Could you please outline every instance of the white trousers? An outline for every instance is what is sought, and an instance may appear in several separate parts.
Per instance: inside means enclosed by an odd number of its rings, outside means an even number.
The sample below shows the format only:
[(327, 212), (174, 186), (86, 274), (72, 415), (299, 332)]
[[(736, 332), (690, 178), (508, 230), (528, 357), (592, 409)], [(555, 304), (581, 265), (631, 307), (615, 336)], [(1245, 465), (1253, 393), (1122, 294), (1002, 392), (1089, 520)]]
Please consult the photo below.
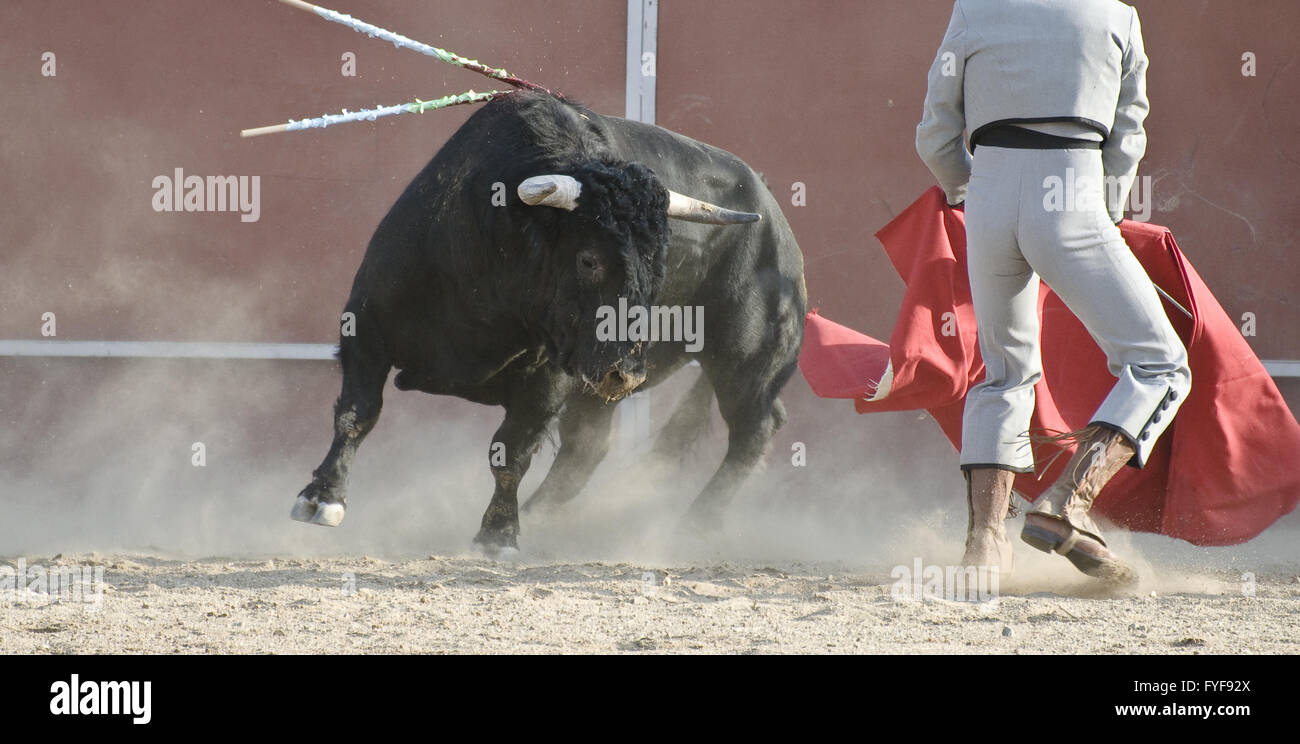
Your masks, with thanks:
[(1035, 403), (1034, 384), (1042, 377), (1037, 306), (1040, 276), (1080, 320), (1108, 358), (1109, 372), (1118, 379), (1091, 422), (1108, 424), (1123, 432), (1138, 449), (1132, 465), (1144, 466), (1154, 444), (1185, 399), (1191, 383), (1186, 350), (1169, 321), (1156, 290), (1109, 217), (1105, 206), (1102, 161), (1098, 149), (1036, 150), (980, 146), (975, 154), (965, 209), (969, 276), (980, 348), (986, 369), (986, 378), (969, 391), (964, 411), (961, 467), (997, 466), (1025, 473), (1035, 469), (1027, 431)]

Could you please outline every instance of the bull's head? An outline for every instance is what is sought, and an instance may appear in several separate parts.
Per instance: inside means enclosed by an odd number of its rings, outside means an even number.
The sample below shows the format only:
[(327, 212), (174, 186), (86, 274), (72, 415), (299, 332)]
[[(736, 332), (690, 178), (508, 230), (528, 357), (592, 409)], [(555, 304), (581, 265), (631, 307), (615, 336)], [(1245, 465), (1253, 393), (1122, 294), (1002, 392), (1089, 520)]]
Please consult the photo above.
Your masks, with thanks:
[(758, 221), (761, 215), (729, 210), (666, 190), (653, 171), (639, 164), (616, 164), (593, 162), (565, 174), (541, 174), (522, 181), (516, 190), (521, 200), (529, 206), (555, 208), (569, 213), (556, 219), (553, 248), (559, 267), (555, 280), (550, 332), (560, 366), (607, 399), (619, 399), (629, 394), (646, 379), (645, 343), (633, 338), (600, 339), (596, 333), (601, 308), (618, 308), (620, 298), (626, 298), (626, 307), (650, 307), (656, 300), (663, 282), (669, 237), (668, 218), (719, 225)]

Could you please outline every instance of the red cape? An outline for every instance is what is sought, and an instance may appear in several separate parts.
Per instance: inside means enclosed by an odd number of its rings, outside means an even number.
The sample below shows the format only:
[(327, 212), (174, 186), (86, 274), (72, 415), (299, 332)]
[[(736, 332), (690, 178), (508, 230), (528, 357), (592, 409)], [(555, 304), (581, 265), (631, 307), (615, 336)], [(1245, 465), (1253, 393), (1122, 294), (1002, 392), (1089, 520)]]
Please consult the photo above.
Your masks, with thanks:
[[(1125, 220), (1120, 232), (1153, 281), (1191, 314), (1190, 318), (1165, 299), (1166, 312), (1188, 349), (1193, 384), (1188, 397), (1142, 469), (1124, 468), (1097, 498), (1095, 512), (1131, 530), (1163, 534), (1201, 545), (1228, 545), (1248, 541), (1296, 506), (1300, 493), (1300, 427), (1264, 367), (1164, 227)], [(947, 207), (941, 189), (933, 188), (876, 234), (907, 287), (889, 345), (809, 312), (799, 367), (815, 393), (821, 397), (854, 399), (858, 413), (927, 408), (956, 447), (960, 447), (965, 392), (984, 376), (966, 270), (964, 213)], [(1114, 383), (1103, 354), (1081, 324), (1044, 283), (1040, 292), (1043, 376), (1037, 385), (1032, 432), (1062, 432), (1084, 428)], [(1017, 475), (1015, 489), (1033, 501), (1057, 478), (1068, 459), (1068, 453), (1050, 461), (1061, 450), (1047, 444), (1036, 451), (1038, 474)], [(870, 402), (889, 365), (893, 382), (884, 398)]]

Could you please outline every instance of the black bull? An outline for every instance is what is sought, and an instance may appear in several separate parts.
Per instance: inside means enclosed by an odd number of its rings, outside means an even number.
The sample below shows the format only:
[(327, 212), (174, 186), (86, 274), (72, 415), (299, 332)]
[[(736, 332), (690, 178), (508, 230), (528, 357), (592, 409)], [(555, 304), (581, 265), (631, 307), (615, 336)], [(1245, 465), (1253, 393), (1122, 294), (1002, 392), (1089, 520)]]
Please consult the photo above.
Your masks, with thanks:
[[(489, 551), (516, 546), (519, 523), (517, 488), (550, 421), (559, 415), (560, 448), (551, 469), (526, 507), (564, 503), (579, 492), (606, 453), (615, 401), (639, 385), (649, 388), (695, 358), (704, 373), (657, 436), (654, 453), (671, 457), (686, 447), (706, 422), (713, 395), (730, 432), (726, 457), (690, 509), (687, 524), (715, 528), (728, 500), (763, 457), (773, 434), (786, 419), (778, 394), (796, 368), (806, 304), (802, 255), (780, 208), (756, 172), (732, 154), (660, 128), (600, 114), (544, 94), (514, 93), (476, 111), (409, 185), (373, 233), (345, 309), (339, 356), (343, 374), (332, 447), (293, 507), (294, 519), (335, 527), (344, 516), (347, 475), (357, 447), (379, 418), (386, 378), (397, 367), (395, 386), (505, 407), (506, 414), (488, 452), (496, 487), (475, 541)], [(683, 314), (703, 311), (704, 341), (688, 351), (686, 339), (596, 337), (597, 308), (618, 306), (621, 297), (626, 306), (681, 308)], [(749, 220), (725, 226), (674, 220), (669, 230), (670, 190), (748, 214)], [(574, 203), (539, 202), (525, 181), (555, 174), (581, 192)]]

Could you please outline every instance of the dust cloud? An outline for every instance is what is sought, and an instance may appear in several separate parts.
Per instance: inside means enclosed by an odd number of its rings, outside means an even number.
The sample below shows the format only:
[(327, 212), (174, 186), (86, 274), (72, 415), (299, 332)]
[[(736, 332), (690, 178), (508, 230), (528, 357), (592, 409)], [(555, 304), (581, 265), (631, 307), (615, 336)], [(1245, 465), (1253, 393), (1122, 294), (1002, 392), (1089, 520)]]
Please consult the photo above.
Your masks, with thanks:
[[(361, 554), (396, 559), (475, 555), (470, 543), (493, 490), (486, 449), (502, 410), (388, 387), (381, 421), (360, 449), (351, 475), (348, 516), (340, 528), (328, 529), (290, 521), (288, 508), (328, 448), (340, 376), (333, 362), (9, 359), (0, 362), (3, 422), (0, 438), (0, 556), (96, 552), (142, 554), (188, 559), (210, 556), (329, 557)], [(710, 427), (676, 463), (649, 463), (650, 440), (611, 452), (582, 493), (567, 506), (523, 516), (520, 561), (625, 561), (648, 566), (804, 563), (886, 573), (919, 557), (927, 564), (948, 565), (960, 559), (966, 516), (954, 455), (933, 425), (912, 414), (855, 416), (846, 405), (812, 400), (800, 404), (816, 418), (791, 420), (775, 440), (765, 468), (754, 475), (732, 503), (723, 532), (701, 541), (679, 530), (679, 519), (723, 457), (726, 429), (715, 409)], [(1197, 572), (1286, 572), (1300, 561), (1294, 514), (1246, 545), (1210, 549), (1152, 535), (1110, 531), (1114, 547), (1136, 560), (1154, 589), (1190, 591), (1220, 582)], [(1010, 591), (1088, 590), (1067, 562), (1017, 544), (1018, 576)], [(665, 418), (699, 371), (690, 367), (653, 391), (655, 416)], [(555, 435), (542, 443), (520, 491), (522, 502), (537, 487), (555, 455)], [(808, 465), (790, 465), (791, 443), (807, 439)], [(194, 443), (202, 443), (206, 462), (195, 465)]]

